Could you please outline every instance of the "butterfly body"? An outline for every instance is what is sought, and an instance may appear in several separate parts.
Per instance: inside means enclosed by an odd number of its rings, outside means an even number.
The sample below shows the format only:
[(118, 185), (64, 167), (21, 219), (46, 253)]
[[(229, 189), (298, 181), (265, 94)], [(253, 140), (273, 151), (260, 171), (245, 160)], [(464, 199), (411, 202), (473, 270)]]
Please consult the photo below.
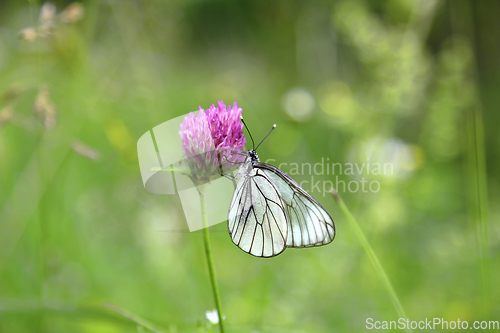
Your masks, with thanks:
[(322, 206), (285, 172), (269, 164), (260, 162), (256, 152), (253, 149), (247, 152), (247, 157), (235, 177), (236, 186), (228, 214), (228, 228), (232, 241), (244, 251), (258, 257), (272, 257), (281, 253), (288, 247), (309, 247), (329, 244), (335, 238), (335, 226), (333, 220)]

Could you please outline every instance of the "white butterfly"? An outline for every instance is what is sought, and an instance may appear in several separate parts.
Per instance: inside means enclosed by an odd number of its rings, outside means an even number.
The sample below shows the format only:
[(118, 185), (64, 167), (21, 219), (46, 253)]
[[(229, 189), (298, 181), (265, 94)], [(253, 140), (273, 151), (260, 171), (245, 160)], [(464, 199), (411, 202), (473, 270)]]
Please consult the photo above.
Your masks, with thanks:
[(247, 152), (247, 157), (234, 178), (236, 186), (228, 213), (228, 230), (234, 244), (247, 253), (259, 257), (271, 257), (282, 253), (288, 246), (297, 248), (318, 246), (330, 243), (335, 238), (335, 227), (333, 219), (321, 205), (285, 172), (274, 166), (259, 161), (256, 151), (253, 149)]

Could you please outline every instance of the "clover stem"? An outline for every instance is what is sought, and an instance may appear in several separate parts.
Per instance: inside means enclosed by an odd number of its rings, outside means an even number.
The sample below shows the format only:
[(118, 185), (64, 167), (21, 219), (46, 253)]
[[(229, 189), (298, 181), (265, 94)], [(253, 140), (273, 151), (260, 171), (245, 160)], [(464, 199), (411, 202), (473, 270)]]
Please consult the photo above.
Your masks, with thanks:
[(203, 233), (204, 244), (207, 261), (211, 283), (212, 290), (219, 321), (220, 332), (224, 333), (223, 314), (222, 315), (220, 296), (216, 277), (215, 270), (210, 243), (210, 239), (209, 234), (207, 212), (206, 207), (205, 192), (203, 186), (198, 187), (199, 190), (201, 211), (203, 227), (202, 231)]

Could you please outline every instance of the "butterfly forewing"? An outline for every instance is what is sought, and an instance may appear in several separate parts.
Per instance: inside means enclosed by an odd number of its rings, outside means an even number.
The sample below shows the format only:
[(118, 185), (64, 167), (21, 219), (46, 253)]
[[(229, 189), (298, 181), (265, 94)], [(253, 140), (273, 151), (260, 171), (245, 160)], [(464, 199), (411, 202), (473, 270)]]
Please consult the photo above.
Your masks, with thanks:
[(259, 162), (258, 157), (253, 149), (247, 153), (247, 158), (236, 175), (236, 186), (228, 214), (228, 229), (233, 242), (244, 251), (258, 257), (270, 257), (278, 255), (287, 247), (308, 247), (324, 245), (330, 243), (335, 238), (335, 226), (333, 220), (323, 207), (296, 182), (288, 175), (280, 169), (268, 164)]
[(335, 238), (335, 226), (333, 220), (323, 207), (297, 183), (288, 175), (280, 169), (265, 163), (258, 162), (254, 164), (254, 168), (265, 171), (266, 175), (271, 179), (276, 187), (279, 191), (286, 207), (288, 231), (286, 245), (288, 247), (307, 247), (324, 245), (330, 243)]
[(255, 256), (264, 257), (269, 257), (274, 256), (280, 253), (285, 249), (287, 237), (287, 218), (283, 200), (273, 181), (264, 170), (253, 168), (249, 160), (241, 167), (237, 177), (237, 182), (235, 192), (233, 196), (228, 215), (228, 228), (233, 242), (244, 251)]

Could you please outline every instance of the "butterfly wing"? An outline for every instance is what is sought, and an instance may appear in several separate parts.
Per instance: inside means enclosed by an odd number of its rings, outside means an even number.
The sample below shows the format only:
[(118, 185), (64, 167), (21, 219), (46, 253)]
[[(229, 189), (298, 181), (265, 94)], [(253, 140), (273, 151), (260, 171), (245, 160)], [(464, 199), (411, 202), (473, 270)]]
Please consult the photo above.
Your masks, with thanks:
[(335, 237), (335, 225), (333, 220), (326, 210), (308, 193), (294, 180), (287, 174), (278, 168), (266, 163), (259, 162), (254, 164), (255, 169), (262, 170), (273, 182), (280, 193), (283, 201), (285, 202), (288, 219), (287, 220), (287, 234), (286, 247), (308, 247), (324, 245), (330, 243)]
[(251, 162), (247, 162), (241, 167), (237, 177), (237, 181), (235, 191), (230, 206), (228, 216), (228, 225), (229, 233), (233, 242), (244, 251), (258, 257), (270, 257), (278, 255), (285, 249), (287, 237), (287, 217), (283, 202), (279, 191), (273, 182), (264, 170), (253, 168)]

